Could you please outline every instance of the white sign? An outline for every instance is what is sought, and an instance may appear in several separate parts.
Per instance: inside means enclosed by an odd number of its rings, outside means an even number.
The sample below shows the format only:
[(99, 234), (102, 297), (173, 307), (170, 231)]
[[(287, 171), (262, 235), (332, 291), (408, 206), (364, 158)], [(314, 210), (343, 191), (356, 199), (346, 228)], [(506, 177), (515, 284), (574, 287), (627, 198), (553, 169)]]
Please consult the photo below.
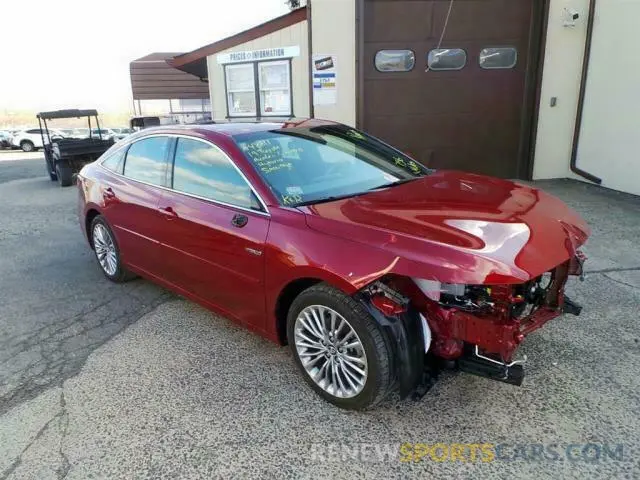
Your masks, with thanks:
[(337, 103), (337, 59), (335, 55), (314, 54), (313, 56), (312, 67), (313, 93), (313, 105), (333, 105)]
[(249, 62), (296, 57), (300, 55), (300, 46), (289, 46), (287, 47), (281, 47), (269, 48), (252, 51), (243, 51), (226, 53), (217, 55), (217, 64), (224, 64)]

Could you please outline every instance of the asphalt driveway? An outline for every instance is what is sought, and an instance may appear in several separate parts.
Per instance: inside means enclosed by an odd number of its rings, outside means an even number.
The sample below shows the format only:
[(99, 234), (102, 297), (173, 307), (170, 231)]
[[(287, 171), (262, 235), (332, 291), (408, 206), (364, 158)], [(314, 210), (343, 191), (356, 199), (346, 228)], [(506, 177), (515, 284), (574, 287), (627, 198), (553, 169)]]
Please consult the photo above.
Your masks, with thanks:
[(528, 338), (521, 351), (529, 356), (524, 386), (518, 388), (463, 374), (445, 374), (421, 402), (390, 400), (370, 412), (343, 412), (318, 399), (299, 377), (288, 352), (144, 280), (116, 286), (103, 278), (76, 224), (74, 188), (62, 189), (42, 176), (41, 160), (23, 160), (7, 174), (7, 161), (0, 164), (0, 480), (19, 478), (399, 478), (638, 478), (640, 474), (640, 350), (638, 324), (640, 301), (640, 199), (576, 182), (562, 181), (537, 183), (575, 207), (593, 227), (593, 235), (586, 248), (589, 274), (585, 283), (572, 282), (568, 293), (584, 306), (583, 316), (559, 318)]

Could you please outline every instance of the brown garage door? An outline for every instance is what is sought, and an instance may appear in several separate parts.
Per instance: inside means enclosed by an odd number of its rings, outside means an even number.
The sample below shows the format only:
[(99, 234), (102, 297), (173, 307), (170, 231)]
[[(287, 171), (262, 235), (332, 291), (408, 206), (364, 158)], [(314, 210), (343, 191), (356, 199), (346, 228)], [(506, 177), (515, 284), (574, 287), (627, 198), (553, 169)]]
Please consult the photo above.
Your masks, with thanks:
[[(430, 167), (456, 169), (510, 178), (527, 177), (528, 145), (528, 122), (532, 116), (533, 92), (531, 85), (533, 58), (531, 46), (537, 49), (538, 40), (530, 33), (539, 26), (537, 0), (454, 0), (448, 25), (440, 50), (436, 50), (450, 4), (449, 0), (365, 0), (362, 9), (363, 21), (360, 70), (362, 78), (359, 97), (359, 126), (407, 152)], [(432, 63), (427, 61), (431, 51)]]

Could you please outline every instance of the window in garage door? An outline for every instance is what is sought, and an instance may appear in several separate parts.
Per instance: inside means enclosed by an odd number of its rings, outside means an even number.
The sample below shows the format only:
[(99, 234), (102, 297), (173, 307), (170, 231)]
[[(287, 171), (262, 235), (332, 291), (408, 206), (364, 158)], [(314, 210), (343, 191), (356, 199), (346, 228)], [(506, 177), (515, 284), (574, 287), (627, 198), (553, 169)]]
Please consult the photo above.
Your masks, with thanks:
[(415, 55), (413, 51), (409, 50), (381, 50), (377, 52), (374, 60), (376, 69), (381, 72), (404, 72), (412, 70), (415, 65)]
[(517, 49), (512, 47), (491, 47), (489, 48), (484, 48), (480, 51), (479, 58), (479, 65), (484, 69), (509, 69), (514, 68), (517, 62)]
[(460, 70), (465, 67), (467, 60), (467, 54), (462, 48), (440, 48), (438, 49), (434, 49), (429, 52), (427, 56), (427, 65), (430, 70), (438, 71), (445, 70)]
[[(532, 0), (455, 0), (445, 35), (440, 48), (438, 44), (449, 5), (449, 1), (433, 0), (364, 0), (359, 55), (363, 59), (358, 88), (357, 126), (410, 154), (429, 167), (458, 169), (509, 178), (527, 177), (530, 125), (534, 107), (535, 63), (529, 53), (539, 48), (543, 3)], [(377, 68), (379, 51), (409, 50), (415, 53), (415, 65), (412, 69), (399, 72)]]

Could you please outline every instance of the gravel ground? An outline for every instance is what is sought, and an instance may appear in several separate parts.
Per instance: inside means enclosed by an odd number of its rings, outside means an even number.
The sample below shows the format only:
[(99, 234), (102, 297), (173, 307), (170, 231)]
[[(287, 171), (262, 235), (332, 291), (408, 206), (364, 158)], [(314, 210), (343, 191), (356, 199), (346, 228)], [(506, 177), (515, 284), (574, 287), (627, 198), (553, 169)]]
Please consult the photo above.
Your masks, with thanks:
[(106, 281), (93, 262), (94, 258), (79, 229), (76, 211), (76, 188), (61, 188), (44, 176), (44, 167), (39, 160), (20, 160), (14, 170), (13, 162), (0, 163), (0, 179), (7, 179), (7, 168), (14, 174), (18, 171), (27, 178), (0, 183), (0, 306), (0, 414), (78, 372), (89, 353), (170, 296), (165, 290), (141, 280), (125, 285), (116, 285)]
[[(568, 293), (585, 307), (583, 316), (557, 319), (528, 338), (521, 351), (529, 357), (524, 386), (518, 388), (467, 375), (446, 373), (421, 402), (389, 400), (370, 412), (343, 412), (319, 400), (298, 376), (289, 352), (141, 279), (123, 286), (110, 284), (101, 275), (79, 231), (75, 217), (75, 189), (62, 189), (42, 177), (8, 181), (0, 185), (0, 376), (0, 478), (280, 478), (574, 478), (638, 478), (640, 474), (640, 381), (637, 374), (640, 356), (637, 316), (640, 304), (640, 258), (636, 247), (640, 232), (640, 199), (567, 180), (537, 184), (573, 205), (592, 225), (594, 233), (586, 249), (591, 273), (584, 283), (572, 282)], [(464, 455), (451, 456), (456, 448), (464, 448)], [(434, 451), (426, 446), (443, 443)]]

